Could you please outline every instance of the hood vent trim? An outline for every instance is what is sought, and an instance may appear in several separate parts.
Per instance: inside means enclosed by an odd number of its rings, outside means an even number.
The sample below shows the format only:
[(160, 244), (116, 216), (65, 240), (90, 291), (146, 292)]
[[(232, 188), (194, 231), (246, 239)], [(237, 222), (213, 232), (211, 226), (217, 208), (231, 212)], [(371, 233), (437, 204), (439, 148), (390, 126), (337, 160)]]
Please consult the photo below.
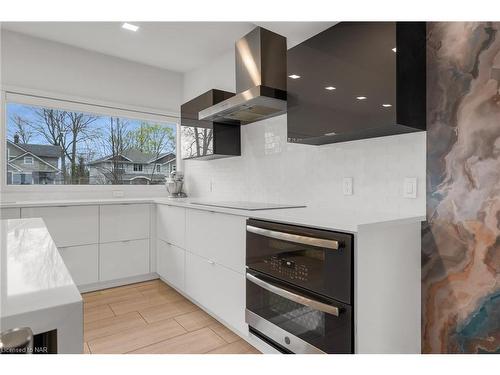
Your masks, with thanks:
[(258, 86), (249, 89), (215, 105), (205, 109), (199, 112), (199, 120), (227, 123), (234, 123), (234, 121), (239, 121), (243, 124), (247, 124), (286, 113), (287, 108), (286, 91), (271, 88), (264, 86)]
[(234, 123), (238, 121), (242, 124), (247, 124), (283, 114), (287, 112), (287, 100), (286, 85), (287, 77), (286, 54), (286, 38), (263, 28), (257, 27), (238, 41), (235, 46), (236, 76), (236, 85), (238, 93), (232, 97), (199, 112), (198, 119), (204, 121), (212, 121), (222, 123)]

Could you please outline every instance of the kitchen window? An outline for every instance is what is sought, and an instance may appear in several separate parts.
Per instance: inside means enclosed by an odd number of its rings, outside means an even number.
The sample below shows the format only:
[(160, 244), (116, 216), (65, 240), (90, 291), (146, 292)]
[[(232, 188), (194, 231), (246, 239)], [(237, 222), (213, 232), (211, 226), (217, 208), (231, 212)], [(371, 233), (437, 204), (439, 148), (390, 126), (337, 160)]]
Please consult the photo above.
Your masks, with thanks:
[(145, 113), (144, 120), (140, 115), (144, 113), (52, 99), (42, 99), (25, 95), (6, 93), (5, 141), (7, 149), (4, 174), (7, 185), (110, 185), (164, 184), (166, 177), (157, 166), (174, 158), (175, 164), (177, 118)]

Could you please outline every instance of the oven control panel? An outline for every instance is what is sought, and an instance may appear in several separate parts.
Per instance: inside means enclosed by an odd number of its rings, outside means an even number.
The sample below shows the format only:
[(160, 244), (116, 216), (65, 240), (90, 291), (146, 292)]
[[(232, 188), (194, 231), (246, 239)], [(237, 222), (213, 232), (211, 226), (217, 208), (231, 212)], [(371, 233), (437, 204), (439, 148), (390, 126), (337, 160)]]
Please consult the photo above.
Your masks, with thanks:
[(265, 263), (269, 266), (270, 270), (284, 278), (292, 280), (308, 281), (308, 277), (309, 271), (307, 266), (303, 264), (297, 263), (293, 260), (289, 258), (282, 258), (275, 256), (274, 256), (264, 259), (264, 263)]

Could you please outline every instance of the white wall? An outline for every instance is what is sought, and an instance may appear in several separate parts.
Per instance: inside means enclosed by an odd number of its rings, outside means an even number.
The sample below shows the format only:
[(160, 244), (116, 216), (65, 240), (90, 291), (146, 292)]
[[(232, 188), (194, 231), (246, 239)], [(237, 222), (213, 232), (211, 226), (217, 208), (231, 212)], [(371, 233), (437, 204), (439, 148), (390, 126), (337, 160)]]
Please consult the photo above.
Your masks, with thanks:
[[(286, 115), (242, 126), (242, 156), (208, 161), (184, 161), (187, 193), (192, 197), (213, 200), (243, 200), (282, 203), (300, 203), (332, 210), (332, 215), (342, 211), (354, 211), (372, 218), (375, 211), (385, 216), (389, 214), (398, 217), (417, 215), (425, 215), (425, 188), (426, 136), (424, 132), (319, 146), (300, 145), (287, 143)], [(212, 64), (206, 69), (201, 69), (185, 74), (183, 96), (186, 101), (212, 87), (234, 90), (234, 60), (232, 52), (219, 58), (216, 64)], [(405, 177), (418, 177), (418, 199), (403, 198), (403, 181)], [(354, 181), (354, 196), (344, 196), (342, 190), (342, 177), (352, 177)]]
[(182, 75), (177, 73), (62, 44), (9, 31), (2, 30), (2, 49), (1, 72), (3, 79), (2, 85), (38, 90), (58, 94), (120, 104), (133, 107), (142, 107), (178, 113), (182, 97)]
[[(155, 113), (166, 114), (178, 114), (182, 100), (182, 75), (177, 73), (54, 42), (0, 29), (0, 84), (3, 89), (19, 88), (53, 94), (58, 98), (65, 97), (82, 99), (90, 103), (108, 103), (129, 109), (151, 110)], [(29, 186), (5, 187), (1, 186), (0, 191), (0, 201), (53, 200), (62, 199), (111, 198), (114, 190), (124, 191), (126, 197), (167, 196), (164, 186)], [(0, 162), (5, 163), (3, 143), (0, 155)]]
[(231, 92), (235, 92), (236, 83), (235, 80), (235, 58), (234, 51), (232, 50), (220, 56), (209, 64), (200, 69), (197, 69), (185, 74), (183, 81), (183, 102), (188, 101), (197, 96), (211, 89), (217, 89)]

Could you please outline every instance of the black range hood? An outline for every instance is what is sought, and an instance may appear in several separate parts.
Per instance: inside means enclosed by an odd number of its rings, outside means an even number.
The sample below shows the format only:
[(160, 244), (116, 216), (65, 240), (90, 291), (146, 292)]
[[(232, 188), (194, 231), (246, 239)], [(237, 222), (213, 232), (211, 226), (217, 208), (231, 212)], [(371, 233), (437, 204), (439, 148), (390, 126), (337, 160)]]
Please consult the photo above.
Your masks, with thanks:
[(341, 22), (288, 50), (287, 63), (289, 79), (287, 89), (288, 96), (287, 127), (289, 142), (317, 145), (393, 135), (426, 130), (426, 22)]
[(287, 108), (286, 77), (287, 68), (286, 63), (286, 38), (261, 27), (257, 27), (238, 41), (235, 46), (236, 78), (236, 95), (200, 111), (198, 116), (198, 120), (232, 124), (237, 121), (243, 125), (286, 113)]
[(181, 155), (182, 159), (189, 159), (208, 160), (241, 155), (240, 126), (239, 122), (235, 121), (228, 123), (221, 123), (210, 121), (202, 121), (198, 120), (198, 112), (203, 109), (213, 105), (233, 96), (234, 93), (213, 89), (195, 98), (181, 106)]

